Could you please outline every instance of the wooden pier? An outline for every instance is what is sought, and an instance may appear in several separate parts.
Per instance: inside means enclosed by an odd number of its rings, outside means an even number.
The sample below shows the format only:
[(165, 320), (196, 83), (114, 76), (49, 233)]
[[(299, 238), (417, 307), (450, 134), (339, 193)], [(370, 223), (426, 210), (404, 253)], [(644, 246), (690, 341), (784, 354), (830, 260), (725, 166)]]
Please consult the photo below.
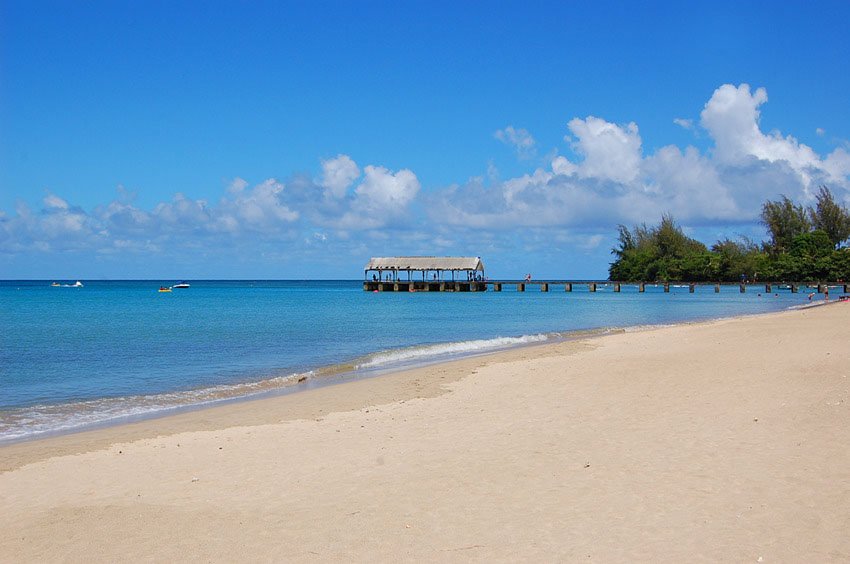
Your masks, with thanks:
[(438, 281), (406, 280), (372, 281), (366, 280), (363, 284), (364, 291), (413, 292), (501, 292), (505, 289), (511, 289), (520, 293), (528, 291), (545, 292), (556, 291), (569, 293), (575, 291), (594, 293), (603, 288), (607, 291), (618, 293), (628, 289), (644, 294), (647, 287), (660, 288), (665, 293), (670, 293), (672, 288), (679, 290), (687, 288), (688, 293), (695, 293), (699, 287), (701, 292), (711, 287), (714, 293), (720, 293), (722, 286), (738, 288), (740, 293), (753, 292), (775, 293), (779, 291), (797, 293), (802, 289), (822, 293), (829, 287), (840, 287), (846, 295), (850, 292), (850, 284), (841, 283), (821, 284), (786, 284), (773, 282), (763, 283), (715, 283), (711, 282), (681, 283), (622, 282), (602, 280), (597, 281), (577, 280), (492, 280), (470, 281)]
[(825, 293), (830, 286), (843, 288), (845, 294), (850, 293), (850, 284), (836, 283), (799, 284), (770, 281), (766, 282), (729, 283), (715, 282), (627, 282), (604, 280), (536, 280), (532, 279), (512, 280), (489, 280), (484, 275), (484, 264), (479, 257), (380, 257), (371, 259), (364, 269), (363, 291), (380, 292), (483, 292), (487, 291), (500, 292), (505, 288), (512, 288), (518, 293), (533, 288), (540, 292), (560, 291), (572, 292), (577, 288), (586, 287), (588, 292), (594, 293), (600, 288), (610, 289), (617, 294), (625, 288), (634, 289), (639, 293), (645, 293), (647, 287), (661, 287), (664, 293), (669, 293), (672, 288), (687, 288), (689, 293), (695, 293), (697, 287), (713, 287), (714, 293), (719, 293), (722, 286), (736, 286), (742, 294), (749, 289), (771, 293), (781, 290), (796, 293), (801, 289), (815, 289), (819, 293)]

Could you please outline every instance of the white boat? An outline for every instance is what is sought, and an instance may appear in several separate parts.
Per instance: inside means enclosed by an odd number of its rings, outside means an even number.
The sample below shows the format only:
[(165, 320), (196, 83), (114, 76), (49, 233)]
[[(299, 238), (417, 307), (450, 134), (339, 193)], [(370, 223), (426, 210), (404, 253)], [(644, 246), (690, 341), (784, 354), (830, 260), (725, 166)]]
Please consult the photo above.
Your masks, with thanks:
[(175, 289), (185, 288), (189, 288), (190, 286), (187, 282), (183, 281), (181, 281), (171, 287)]
[(81, 281), (77, 281), (73, 284), (60, 284), (57, 282), (52, 282), (51, 287), (75, 288), (79, 288), (83, 287), (83, 285)]

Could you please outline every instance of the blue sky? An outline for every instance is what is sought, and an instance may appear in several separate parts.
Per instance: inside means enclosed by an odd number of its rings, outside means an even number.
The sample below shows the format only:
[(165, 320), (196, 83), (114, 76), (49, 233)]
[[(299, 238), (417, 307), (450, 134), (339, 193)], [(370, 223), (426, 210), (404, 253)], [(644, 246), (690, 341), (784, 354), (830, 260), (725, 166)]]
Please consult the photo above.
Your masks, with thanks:
[(507, 2), (490, 5), (442, 2), (4, 2), (0, 2), (0, 278), (357, 278), (369, 257), (396, 254), (481, 255), (493, 276), (605, 277), (618, 223), (654, 222), (670, 211), (689, 232), (708, 243), (725, 236), (764, 236), (756, 221), (761, 201), (784, 194), (808, 204), (815, 187), (826, 183), (842, 202), (850, 199), (850, 38), (848, 2), (646, 2)]

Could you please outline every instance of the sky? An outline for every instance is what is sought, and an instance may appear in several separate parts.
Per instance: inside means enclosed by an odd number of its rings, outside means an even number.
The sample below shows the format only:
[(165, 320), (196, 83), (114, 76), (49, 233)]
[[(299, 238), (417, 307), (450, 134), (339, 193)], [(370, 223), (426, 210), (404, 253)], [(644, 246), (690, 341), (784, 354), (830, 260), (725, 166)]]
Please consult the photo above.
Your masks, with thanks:
[(766, 238), (758, 217), (762, 202), (784, 195), (810, 205), (819, 186), (827, 185), (839, 201), (850, 205), (850, 4), (846, 2), (497, 2), (219, 2), (61, 2), (0, 0), (0, 279), (228, 278), (233, 279), (358, 279), (370, 256), (419, 255), (481, 256), (491, 277), (606, 278), (618, 225), (653, 224), (669, 212), (689, 234), (709, 244), (726, 237)]

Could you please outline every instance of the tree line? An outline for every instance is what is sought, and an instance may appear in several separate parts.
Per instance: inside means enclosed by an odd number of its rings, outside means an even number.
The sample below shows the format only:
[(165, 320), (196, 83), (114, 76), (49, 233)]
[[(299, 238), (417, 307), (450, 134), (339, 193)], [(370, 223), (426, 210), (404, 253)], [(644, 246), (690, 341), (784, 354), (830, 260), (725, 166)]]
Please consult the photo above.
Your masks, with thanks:
[(609, 279), (621, 281), (738, 281), (745, 279), (750, 281), (805, 282), (850, 280), (850, 249), (843, 246), (850, 237), (850, 213), (845, 206), (838, 204), (827, 186), (821, 186), (812, 207), (798, 205), (784, 195), (778, 200), (764, 202), (760, 217), (771, 239), (757, 243), (746, 238), (717, 240), (710, 248), (701, 242), (687, 236), (671, 215), (663, 215), (658, 225), (650, 227), (643, 224), (630, 229), (622, 225), (618, 226), (618, 245), (611, 250), (616, 259), (610, 264)]

